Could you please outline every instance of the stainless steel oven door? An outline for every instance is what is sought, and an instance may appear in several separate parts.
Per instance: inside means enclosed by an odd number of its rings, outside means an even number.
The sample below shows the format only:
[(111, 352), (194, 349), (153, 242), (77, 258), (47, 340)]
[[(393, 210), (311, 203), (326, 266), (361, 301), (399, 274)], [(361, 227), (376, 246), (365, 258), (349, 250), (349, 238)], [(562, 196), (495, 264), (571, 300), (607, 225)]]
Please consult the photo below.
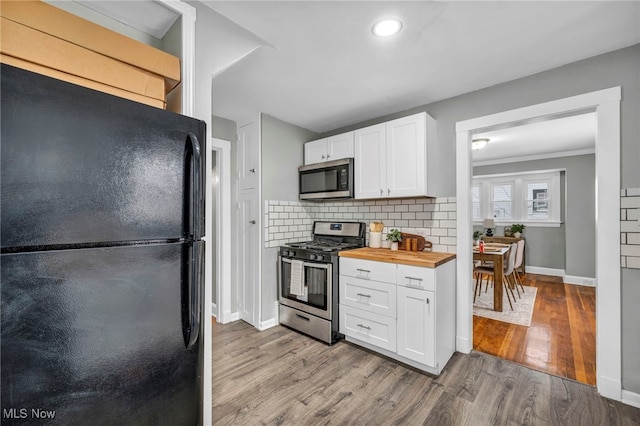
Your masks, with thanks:
[(291, 291), (291, 271), (292, 259), (284, 257), (279, 257), (279, 303), (328, 320), (332, 320), (332, 263), (324, 263), (302, 262), (302, 294), (293, 294)]

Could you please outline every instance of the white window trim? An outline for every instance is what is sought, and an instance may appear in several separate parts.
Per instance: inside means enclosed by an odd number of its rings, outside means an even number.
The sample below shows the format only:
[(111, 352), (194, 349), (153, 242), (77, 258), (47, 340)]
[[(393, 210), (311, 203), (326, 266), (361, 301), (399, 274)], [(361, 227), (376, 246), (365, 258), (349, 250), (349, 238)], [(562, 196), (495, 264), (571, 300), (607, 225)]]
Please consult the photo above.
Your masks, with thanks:
[[(482, 225), (485, 218), (492, 218), (493, 215), (491, 211), (492, 200), (491, 187), (495, 184), (511, 184), (513, 189), (512, 206), (513, 217), (509, 219), (494, 219), (496, 226), (506, 226), (516, 223), (521, 223), (529, 227), (560, 227), (562, 223), (561, 218), (560, 175), (561, 169), (553, 169), (501, 174), (479, 175), (473, 176), (472, 186), (480, 185), (480, 202), (481, 218), (472, 220), (474, 225)], [(533, 220), (526, 217), (527, 207), (527, 199), (525, 190), (527, 182), (545, 182), (549, 182), (550, 204), (549, 220)]]

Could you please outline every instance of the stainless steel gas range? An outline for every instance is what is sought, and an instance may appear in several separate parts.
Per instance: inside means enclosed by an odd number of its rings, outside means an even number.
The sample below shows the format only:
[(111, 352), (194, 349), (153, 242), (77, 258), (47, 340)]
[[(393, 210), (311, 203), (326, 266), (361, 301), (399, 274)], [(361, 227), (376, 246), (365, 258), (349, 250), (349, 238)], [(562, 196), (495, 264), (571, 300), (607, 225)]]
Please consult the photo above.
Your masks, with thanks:
[(280, 323), (330, 344), (340, 338), (338, 325), (339, 317), (338, 307), (339, 303), (339, 264), (338, 251), (365, 246), (366, 224), (361, 222), (331, 222), (315, 221), (313, 227), (313, 240), (305, 242), (293, 243), (280, 247), (279, 254), (279, 298), (280, 308), (279, 319)]

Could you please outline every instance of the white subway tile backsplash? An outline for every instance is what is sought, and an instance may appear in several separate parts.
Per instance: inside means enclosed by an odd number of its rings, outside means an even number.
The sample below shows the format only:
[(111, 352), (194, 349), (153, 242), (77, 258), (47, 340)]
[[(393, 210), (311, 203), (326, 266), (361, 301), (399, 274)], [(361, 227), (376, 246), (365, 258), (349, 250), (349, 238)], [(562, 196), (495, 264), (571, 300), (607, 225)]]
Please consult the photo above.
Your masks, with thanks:
[(437, 236), (447, 236), (448, 234), (447, 229), (441, 228), (433, 228), (432, 231), (432, 235)]
[(624, 208), (640, 208), (640, 196), (629, 196), (627, 195), (626, 197), (622, 197), (621, 200), (621, 207)]
[(640, 232), (636, 233), (630, 233), (622, 234), (626, 236), (626, 244), (639, 245), (640, 245)]
[(455, 198), (421, 198), (419, 199), (402, 199), (336, 202), (322, 203), (268, 200), (264, 204), (265, 220), (265, 247), (276, 247), (291, 242), (307, 240), (311, 238), (312, 223), (316, 220), (338, 220), (370, 222), (374, 221), (383, 222), (385, 226), (384, 234), (393, 228), (423, 236), (433, 244), (433, 251), (455, 252), (456, 238), (456, 202)]
[(621, 190), (620, 202), (621, 208), (620, 216), (621, 244), (621, 267), (628, 268), (640, 269), (640, 188), (628, 188)]
[(640, 258), (640, 245), (627, 245), (629, 244), (621, 246), (621, 255), (629, 257), (629, 256), (636, 257)]
[(640, 257), (633, 257), (627, 256), (626, 258), (627, 266), (625, 267), (629, 268), (640, 269)]

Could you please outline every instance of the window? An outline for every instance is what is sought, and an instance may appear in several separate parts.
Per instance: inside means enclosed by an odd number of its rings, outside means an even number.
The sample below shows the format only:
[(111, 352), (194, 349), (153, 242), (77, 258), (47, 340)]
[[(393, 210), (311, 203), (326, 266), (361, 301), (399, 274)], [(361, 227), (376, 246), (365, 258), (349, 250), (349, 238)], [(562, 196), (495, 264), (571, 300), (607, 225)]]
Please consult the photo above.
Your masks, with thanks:
[(491, 209), (493, 213), (492, 217), (496, 219), (513, 219), (513, 204), (512, 200), (513, 184), (502, 183), (500, 184), (495, 184), (491, 185), (491, 192), (492, 196), (491, 201)]
[(544, 220), (548, 219), (549, 207), (548, 195), (549, 191), (549, 185), (545, 182), (538, 183), (527, 183), (527, 219), (534, 220)]
[(486, 218), (493, 218), (499, 225), (509, 225), (513, 223), (524, 223), (535, 226), (559, 226), (561, 217), (560, 192), (560, 170), (553, 171), (542, 171), (495, 175), (474, 176), (471, 193), (472, 199), (472, 210), (474, 222), (481, 222)]

